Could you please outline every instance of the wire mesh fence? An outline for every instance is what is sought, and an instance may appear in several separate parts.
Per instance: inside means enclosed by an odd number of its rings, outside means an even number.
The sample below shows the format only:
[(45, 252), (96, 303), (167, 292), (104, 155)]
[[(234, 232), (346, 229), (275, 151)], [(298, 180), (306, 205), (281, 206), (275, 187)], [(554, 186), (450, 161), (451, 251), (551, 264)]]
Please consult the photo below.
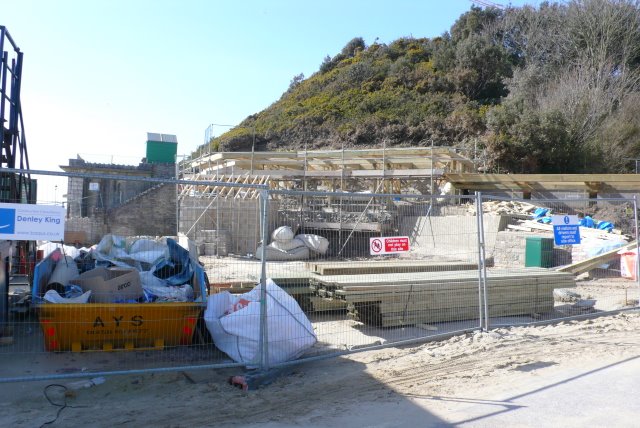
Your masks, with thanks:
[[(467, 205), (475, 203), (473, 198), (450, 197), (437, 199), (422, 195), (401, 195), (309, 192), (272, 192), (271, 204), (278, 208), (268, 223), (272, 241), (268, 244), (270, 260), (267, 265), (267, 275), (294, 296), (313, 323), (318, 342), (306, 355), (320, 355), (340, 351), (419, 340), (430, 336), (479, 327), (478, 278), (478, 243), (475, 217), (465, 214)], [(287, 257), (299, 257), (302, 261), (286, 261)]]
[[(521, 200), (491, 196), (445, 196), (268, 190), (267, 186), (228, 181), (190, 180), (126, 175), (121, 170), (118, 176), (67, 172), (67, 194), (39, 194), (38, 205), (64, 207), (64, 239), (59, 242), (5, 242), (2, 264), (7, 276), (0, 351), (0, 378), (1, 382), (197, 368), (236, 367), (265, 368), (356, 351), (423, 341), (471, 330), (589, 316), (637, 307), (640, 295), (637, 278), (637, 207), (634, 199), (605, 199)], [(571, 229), (559, 245), (553, 229), (567, 217), (579, 233), (581, 242), (571, 242)]]
[[(635, 199), (616, 198), (545, 200), (517, 200), (483, 196), (482, 201), (485, 217), (496, 215), (508, 220), (502, 227), (484, 233), (493, 244), (486, 249), (494, 257), (496, 267), (510, 273), (525, 267), (526, 273), (517, 284), (508, 282), (502, 289), (499, 273), (490, 272), (487, 280), (490, 303), (488, 313), (491, 327), (597, 315), (595, 314), (638, 307), (637, 256), (637, 209)], [(519, 314), (503, 312), (505, 307), (521, 310)]]

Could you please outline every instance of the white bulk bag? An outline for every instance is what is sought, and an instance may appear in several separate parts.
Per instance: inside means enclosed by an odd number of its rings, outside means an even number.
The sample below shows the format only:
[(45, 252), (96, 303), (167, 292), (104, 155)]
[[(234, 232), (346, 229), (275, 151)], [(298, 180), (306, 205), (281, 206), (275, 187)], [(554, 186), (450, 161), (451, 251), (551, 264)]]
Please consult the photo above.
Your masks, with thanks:
[[(260, 301), (261, 285), (257, 285), (251, 292), (235, 296), (226, 291), (209, 296), (208, 304), (204, 316), (205, 322), (216, 346), (235, 361), (254, 366), (259, 362), (260, 314)], [(295, 359), (302, 355), (304, 351), (314, 345), (317, 340), (312, 325), (294, 298), (275, 284), (271, 279), (267, 279), (266, 284), (267, 299), (266, 303), (267, 313), (266, 322), (267, 328), (269, 364), (274, 364)]]
[(305, 247), (305, 242), (299, 239), (293, 239), (289, 241), (273, 241), (269, 246), (279, 250), (286, 251), (290, 251), (301, 247)]
[[(305, 260), (309, 258), (310, 254), (310, 250), (305, 246), (299, 247), (288, 251), (280, 250), (275, 248), (270, 244), (266, 246), (266, 261), (288, 261)], [(262, 256), (262, 246), (260, 245), (256, 250), (255, 257), (261, 260)]]
[(294, 237), (294, 233), (289, 226), (281, 226), (273, 231), (271, 236), (273, 241), (284, 242), (291, 241)]
[(329, 242), (327, 238), (318, 235), (312, 234), (299, 234), (293, 239), (302, 241), (310, 250), (316, 252), (320, 254), (325, 254), (327, 251), (329, 246)]

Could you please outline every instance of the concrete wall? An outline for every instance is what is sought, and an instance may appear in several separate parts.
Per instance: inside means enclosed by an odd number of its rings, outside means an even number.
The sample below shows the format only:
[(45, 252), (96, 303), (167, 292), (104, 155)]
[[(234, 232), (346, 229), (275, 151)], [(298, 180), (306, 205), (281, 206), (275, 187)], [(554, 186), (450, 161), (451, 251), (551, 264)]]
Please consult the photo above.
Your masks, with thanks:
[[(260, 208), (258, 199), (240, 199), (228, 198), (213, 199), (194, 197), (186, 197), (180, 203), (180, 232), (184, 233), (195, 241), (201, 241), (202, 230), (215, 230), (228, 231), (230, 235), (230, 244), (228, 248), (229, 253), (239, 255), (254, 254), (261, 239), (260, 220)], [(269, 218), (274, 219), (277, 211), (277, 202), (272, 202), (269, 206)]]
[[(477, 220), (476, 216), (466, 215), (454, 215), (452, 216), (415, 216), (402, 218), (400, 225), (399, 236), (410, 236), (411, 250), (411, 256), (435, 258), (440, 257), (454, 258), (460, 260), (478, 262), (478, 245)], [(508, 218), (500, 216), (486, 215), (483, 218), (485, 233), (485, 245), (487, 258), (493, 256), (498, 231), (505, 227)]]

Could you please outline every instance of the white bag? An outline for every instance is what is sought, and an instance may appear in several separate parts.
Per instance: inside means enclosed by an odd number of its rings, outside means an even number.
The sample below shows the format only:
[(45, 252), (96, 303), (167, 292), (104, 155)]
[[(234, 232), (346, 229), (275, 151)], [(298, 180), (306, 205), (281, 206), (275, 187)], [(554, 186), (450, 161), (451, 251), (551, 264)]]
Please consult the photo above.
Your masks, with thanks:
[(284, 242), (291, 241), (294, 237), (294, 233), (289, 226), (281, 226), (273, 231), (271, 236), (273, 241)]
[(297, 248), (304, 247), (306, 243), (299, 239), (293, 239), (289, 241), (274, 241), (268, 245), (279, 250), (286, 251), (290, 251)]
[[(246, 363), (254, 367), (259, 361), (260, 315), (260, 302), (261, 284), (249, 292), (235, 297), (228, 292), (217, 293), (209, 297), (208, 303), (204, 316), (204, 320), (216, 346), (236, 362)], [(317, 341), (312, 325), (294, 298), (275, 284), (270, 278), (266, 282), (267, 299), (266, 303), (267, 317), (268, 356), (270, 365), (295, 359), (300, 356)]]
[[(274, 248), (271, 244), (266, 246), (266, 261), (288, 261), (305, 260), (309, 258), (310, 254), (309, 249), (305, 246), (295, 248), (289, 251), (285, 251)], [(259, 246), (256, 250), (255, 257), (261, 260), (262, 254), (262, 246)]]
[(302, 241), (309, 249), (320, 254), (325, 254), (329, 247), (329, 242), (327, 238), (318, 235), (312, 234), (299, 234), (293, 239)]

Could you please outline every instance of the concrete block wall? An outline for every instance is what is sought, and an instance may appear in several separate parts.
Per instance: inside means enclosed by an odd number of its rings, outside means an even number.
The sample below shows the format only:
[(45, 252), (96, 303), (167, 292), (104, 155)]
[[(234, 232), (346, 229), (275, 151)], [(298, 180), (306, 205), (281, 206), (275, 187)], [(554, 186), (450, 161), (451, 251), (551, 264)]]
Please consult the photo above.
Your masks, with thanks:
[[(411, 257), (424, 257), (431, 258), (444, 257), (473, 262), (478, 262), (478, 229), (476, 216), (468, 215), (454, 215), (450, 216), (421, 216), (405, 217), (400, 220), (399, 236), (410, 236)], [(484, 215), (483, 219), (485, 234), (486, 257), (492, 257), (498, 231), (505, 227), (507, 219), (501, 216)]]
[[(553, 238), (553, 234), (549, 233), (535, 232), (529, 232), (505, 230), (498, 232), (495, 242), (495, 246), (492, 251), (495, 266), (500, 267), (525, 267), (526, 247), (526, 238), (533, 236), (541, 236)], [(581, 247), (578, 245), (575, 246), (562, 246), (558, 247), (554, 246), (552, 257), (552, 266), (560, 266), (583, 260), (572, 256), (572, 251)]]
[[(201, 231), (218, 229), (230, 231), (230, 239), (229, 252), (238, 255), (254, 254), (261, 239), (260, 220), (260, 204), (258, 199), (228, 199), (222, 198), (218, 200), (193, 197), (185, 197), (180, 204), (180, 231), (194, 240), (198, 240)], [(277, 208), (277, 202), (269, 205), (269, 218), (274, 218)]]
[(534, 236), (535, 234), (526, 232), (510, 231), (501, 231), (497, 233), (494, 247), (492, 250), (495, 266), (514, 267), (524, 267), (525, 263), (525, 254), (526, 238), (529, 236)]

